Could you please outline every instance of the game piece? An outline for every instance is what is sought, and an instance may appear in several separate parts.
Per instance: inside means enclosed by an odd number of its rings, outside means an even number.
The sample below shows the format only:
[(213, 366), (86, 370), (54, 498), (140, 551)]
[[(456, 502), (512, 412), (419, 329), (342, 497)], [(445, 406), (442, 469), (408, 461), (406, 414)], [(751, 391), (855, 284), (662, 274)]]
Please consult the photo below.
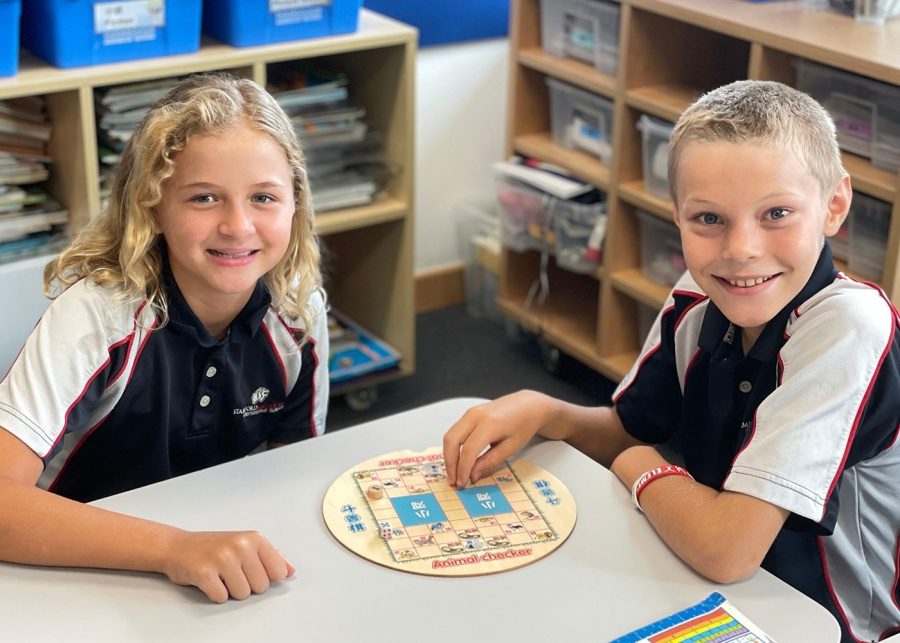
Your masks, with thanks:
[[(491, 475), (464, 489), (452, 488), (446, 480), (442, 449), (435, 447), (420, 453), (405, 451), (383, 455), (361, 463), (340, 475), (327, 491), (323, 504), (323, 513), (327, 526), (337, 540), (352, 551), (369, 560), (399, 570), (429, 575), (466, 576), (493, 573), (526, 565), (547, 555), (562, 544), (574, 528), (576, 513), (575, 502), (567, 488), (553, 475), (534, 464), (523, 460), (506, 463)], [(353, 523), (348, 518), (348, 508), (352, 508)]]

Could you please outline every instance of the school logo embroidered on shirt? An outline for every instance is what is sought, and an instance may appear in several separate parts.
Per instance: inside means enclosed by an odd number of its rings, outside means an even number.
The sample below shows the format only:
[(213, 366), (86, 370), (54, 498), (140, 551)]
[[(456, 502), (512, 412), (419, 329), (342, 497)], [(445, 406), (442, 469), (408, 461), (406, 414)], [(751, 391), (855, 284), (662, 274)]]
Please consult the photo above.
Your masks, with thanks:
[(251, 405), (239, 408), (233, 410), (233, 415), (240, 415), (245, 418), (263, 413), (275, 413), (281, 411), (284, 406), (284, 402), (272, 402), (264, 403), (270, 396), (270, 390), (264, 387), (260, 387), (251, 394)]
[(266, 400), (271, 392), (265, 387), (261, 387), (256, 389), (251, 396), (251, 402), (254, 404), (259, 404)]

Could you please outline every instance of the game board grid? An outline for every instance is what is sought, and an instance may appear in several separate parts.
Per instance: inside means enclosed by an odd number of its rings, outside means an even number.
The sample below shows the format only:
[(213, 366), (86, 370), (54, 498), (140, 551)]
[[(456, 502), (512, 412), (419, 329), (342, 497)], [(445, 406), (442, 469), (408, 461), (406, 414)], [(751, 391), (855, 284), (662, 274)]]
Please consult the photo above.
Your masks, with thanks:
[[(509, 464), (476, 483), (475, 487), (497, 485), (514, 512), (471, 518), (453, 488), (446, 481), (443, 465), (427, 464), (420, 465), (394, 466), (353, 472), (358, 491), (376, 525), (388, 524), (393, 532), (392, 538), (383, 542), (396, 563), (425, 560), (470, 552), (482, 552), (514, 546), (550, 542), (558, 539), (559, 535), (529, 493), (525, 485)], [(445, 513), (449, 527), (441, 522), (411, 526), (403, 525), (389, 499), (432, 493)], [(377, 500), (369, 499), (363, 488), (377, 483), (384, 488), (385, 496)]]

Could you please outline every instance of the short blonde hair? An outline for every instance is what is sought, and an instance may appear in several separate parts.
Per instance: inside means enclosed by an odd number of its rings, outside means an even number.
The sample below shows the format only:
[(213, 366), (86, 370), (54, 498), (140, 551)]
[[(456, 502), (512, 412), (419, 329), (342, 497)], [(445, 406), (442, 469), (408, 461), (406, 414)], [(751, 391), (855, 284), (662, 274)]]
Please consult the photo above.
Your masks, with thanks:
[(308, 330), (314, 313), (308, 309), (311, 294), (322, 286), (319, 245), (314, 228), (314, 218), (304, 158), (291, 122), (274, 98), (253, 81), (224, 74), (204, 74), (189, 77), (173, 88), (155, 104), (134, 131), (124, 150), (114, 181), (108, 207), (80, 231), (69, 247), (45, 268), (45, 291), (50, 297), (84, 277), (99, 285), (120, 288), (119, 299), (124, 303), (145, 300), (157, 311), (161, 328), (169, 320), (162, 273), (163, 255), (162, 242), (157, 232), (155, 209), (162, 199), (163, 183), (174, 174), (174, 157), (194, 135), (215, 133), (243, 122), (270, 136), (284, 151), (292, 174), (295, 209), (288, 247), (283, 257), (264, 277), (275, 309), (289, 317), (301, 319)]
[(742, 80), (720, 87), (704, 95), (686, 109), (676, 124), (669, 144), (668, 165), (669, 188), (673, 201), (677, 202), (677, 187), (678, 165), (685, 146), (690, 143), (723, 141), (738, 144), (749, 142), (763, 143), (795, 152), (819, 185), (824, 199), (828, 198), (847, 173), (842, 164), (833, 120), (825, 109), (810, 96), (786, 85), (771, 81)]

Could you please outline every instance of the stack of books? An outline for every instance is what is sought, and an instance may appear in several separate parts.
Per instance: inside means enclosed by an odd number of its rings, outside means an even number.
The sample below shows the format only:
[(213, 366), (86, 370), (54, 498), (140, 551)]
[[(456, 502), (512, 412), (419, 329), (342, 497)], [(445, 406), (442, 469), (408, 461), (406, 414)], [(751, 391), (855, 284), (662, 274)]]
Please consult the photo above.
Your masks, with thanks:
[(165, 79), (119, 86), (97, 90), (94, 96), (99, 149), (101, 208), (106, 208), (115, 169), (118, 165), (123, 151), (134, 130), (154, 103), (179, 82), (179, 78)]
[(382, 136), (370, 129), (366, 120), (366, 109), (351, 102), (349, 84), (346, 76), (315, 68), (299, 68), (293, 64), (289, 66), (274, 65), (271, 69), (269, 90), (292, 120), (305, 154), (314, 208), (318, 212), (367, 204), (375, 200), (392, 171), (386, 160)]
[(68, 212), (50, 196), (44, 184), (50, 174), (47, 166), (51, 161), (46, 148), (52, 132), (43, 96), (0, 100), (0, 263), (31, 255), (53, 252), (65, 244), (64, 227), (68, 220)]

